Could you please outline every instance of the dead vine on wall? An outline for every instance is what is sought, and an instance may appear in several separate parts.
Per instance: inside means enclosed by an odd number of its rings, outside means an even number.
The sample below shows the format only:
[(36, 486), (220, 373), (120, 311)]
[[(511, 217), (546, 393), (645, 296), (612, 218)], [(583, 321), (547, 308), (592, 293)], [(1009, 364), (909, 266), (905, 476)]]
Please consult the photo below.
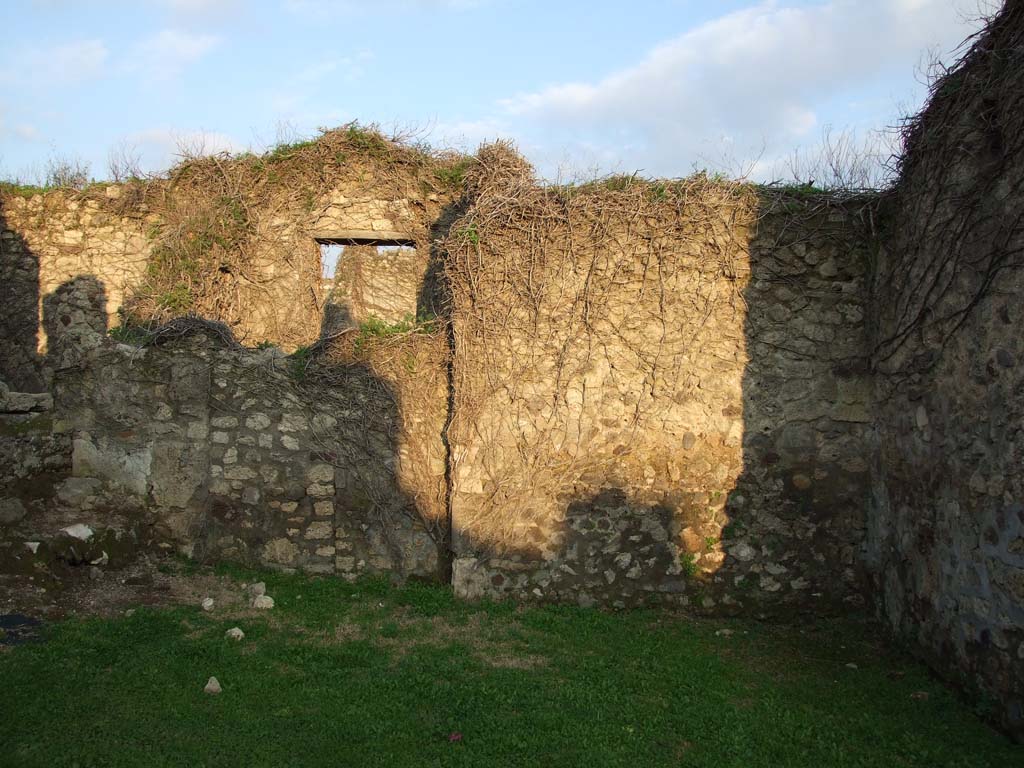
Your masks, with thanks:
[[(1024, 98), (1016, 82), (1024, 52), (1024, 4), (1011, 2), (972, 39), (961, 58), (933, 82), (928, 107), (903, 125), (904, 152), (899, 161), (899, 181), (885, 203), (880, 257), (874, 274), (876, 307), (874, 354), (876, 368), (899, 381), (933, 367), (945, 346), (983, 299), (992, 293), (1004, 273), (1024, 266), (1024, 211), (1006, 207), (1024, 192), (1024, 179), (1007, 174), (1004, 169), (1018, 167), (1024, 154)], [(912, 348), (930, 350), (914, 356)]]
[[(129, 322), (158, 324), (178, 315), (193, 314), (225, 322), (245, 337), (251, 330), (241, 319), (257, 313), (263, 338), (242, 338), (250, 343), (268, 338), (289, 348), (317, 337), (321, 320), (320, 255), (310, 231), (316, 227), (319, 210), (332, 192), (357, 185), (363, 195), (381, 200), (447, 198), (457, 189), (469, 160), (463, 156), (387, 139), (375, 129), (352, 124), (325, 132), (315, 140), (280, 146), (262, 155), (218, 155), (188, 159), (170, 171), (167, 179), (133, 182), (114, 200), (101, 199), (118, 215), (145, 217), (153, 244), (145, 279), (124, 306)], [(414, 235), (426, 243), (431, 216), (424, 214)]]

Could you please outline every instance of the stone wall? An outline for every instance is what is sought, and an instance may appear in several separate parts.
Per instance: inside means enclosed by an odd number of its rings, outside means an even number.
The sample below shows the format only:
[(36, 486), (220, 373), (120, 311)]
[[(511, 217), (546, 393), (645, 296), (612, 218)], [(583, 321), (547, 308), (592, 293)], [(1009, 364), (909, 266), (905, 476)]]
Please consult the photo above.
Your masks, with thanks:
[[(243, 344), (269, 340), (289, 348), (307, 343), (326, 330), (321, 325), (326, 318), (333, 328), (338, 325), (338, 315), (325, 315), (326, 305), (342, 315), (342, 324), (363, 323), (372, 316), (394, 323), (410, 314), (415, 316), (424, 299), (421, 292), (431, 252), (432, 230), (447, 200), (431, 192), (425, 192), (412, 178), (401, 192), (376, 188), (374, 177), (353, 174), (353, 178), (341, 180), (310, 203), (291, 201), (285, 210), (276, 209), (257, 226), (255, 258), (266, 278), (267, 287), (249, 301), (249, 316), (232, 329)], [(340, 239), (372, 239), (409, 241), (417, 246), (394, 257), (358, 249), (340, 262), (333, 286), (323, 285), (319, 242)], [(401, 194), (395, 199), (379, 199), (384, 194)]]
[(996, 701), (994, 709), (1005, 728), (1024, 738), (1024, 418), (1024, 342), (1022, 336), (1024, 285), (1024, 57), (1024, 5), (1011, 2), (967, 57), (964, 65), (945, 80), (913, 130), (901, 180), (889, 203), (876, 273), (872, 308), (878, 439), (870, 520), (869, 551), (881, 616), (941, 673)]
[(491, 193), (502, 218), (496, 220), (486, 191), (452, 231), (473, 233), (452, 245), (455, 411), (450, 437), (453, 459), (452, 517), (455, 540), (455, 590), (463, 596), (495, 595), (622, 605), (660, 600), (726, 613), (860, 605), (862, 578), (858, 565), (868, 481), (865, 441), (870, 414), (863, 325), (867, 263), (854, 204), (771, 196), (700, 181), (652, 205), (649, 190), (585, 193), (565, 199), (523, 188), (515, 175)]
[[(250, 346), (269, 341), (290, 349), (313, 342), (320, 336), (329, 290), (321, 278), (319, 240), (346, 238), (402, 239), (420, 245), (397, 259), (406, 287), (412, 286), (412, 315), (424, 298), (414, 291), (422, 285), (430, 255), (431, 230), (452, 194), (436, 192), (423, 178), (437, 183), (428, 165), (406, 168), (392, 163), (383, 174), (370, 161), (352, 157), (323, 169), (301, 189), (302, 178), (269, 192), (262, 188), (238, 193), (247, 217), (243, 241), (235, 244), (245, 267), (223, 265), (211, 275), (196, 276), (194, 280), (211, 284), (221, 298), (202, 315), (227, 323), (237, 339)], [(46, 343), (45, 300), (67, 282), (84, 277), (93, 278), (103, 291), (106, 327), (121, 325), (120, 312), (146, 291), (155, 256), (167, 253), (168, 243), (201, 236), (189, 229), (211, 214), (202, 207), (221, 198), (219, 188), (189, 185), (187, 166), (165, 179), (93, 185), (84, 190), (15, 191), (0, 189), (0, 300), (13, 311), (4, 314), (0, 323), (0, 377), (22, 389), (42, 391), (50, 372), (45, 366)], [(358, 283), (359, 303), (354, 314), (369, 315), (395, 303), (393, 284), (357, 278), (359, 263), (343, 265), (341, 280)], [(240, 177), (260, 159), (242, 158), (221, 163)], [(177, 297), (169, 315), (183, 315), (195, 310), (183, 297)], [(277, 162), (274, 172), (282, 176), (298, 173), (287, 158)], [(345, 306), (348, 296), (338, 290), (332, 300), (336, 308)], [(405, 291), (400, 297), (405, 310), (410, 298)]]
[(149, 243), (146, 237), (146, 215), (118, 216), (104, 209), (104, 201), (114, 199), (121, 190), (112, 185), (100, 196), (79, 199), (71, 192), (56, 190), (45, 194), (0, 196), (0, 301), (12, 311), (4, 313), (0, 326), (3, 353), (0, 357), (0, 377), (21, 388), (40, 390), (45, 385), (41, 354), (46, 348), (43, 321), (45, 299), (66, 282), (81, 276), (91, 276), (99, 282), (105, 294), (105, 311), (110, 325), (117, 325), (117, 311), (132, 288), (143, 278), (149, 253)]
[[(380, 572), (436, 578), (445, 571), (446, 511), (444, 498), (445, 346), (442, 338), (417, 334), (384, 348), (365, 347), (360, 358), (336, 361), (291, 359), (275, 348), (256, 351), (240, 348), (222, 326), (192, 321), (143, 347), (113, 342), (86, 325), (74, 325), (52, 339), (63, 355), (54, 375), (54, 416), (9, 428), (0, 450), (11, 457), (2, 488), (12, 511), (0, 537), (24, 560), (27, 542), (59, 541), (68, 525), (87, 525), (93, 532), (115, 527), (150, 545), (172, 547), (198, 559), (226, 559), (349, 577)], [(73, 289), (65, 293), (60, 311), (83, 302)], [(45, 546), (38, 555), (48, 557), (55, 547)]]

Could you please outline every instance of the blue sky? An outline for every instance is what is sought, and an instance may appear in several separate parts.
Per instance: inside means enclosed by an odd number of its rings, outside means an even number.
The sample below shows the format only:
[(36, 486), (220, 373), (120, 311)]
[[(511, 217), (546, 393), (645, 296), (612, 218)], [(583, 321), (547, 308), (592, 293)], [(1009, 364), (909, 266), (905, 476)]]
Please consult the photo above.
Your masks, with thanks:
[(679, 176), (703, 166), (748, 170), (761, 179), (774, 177), (793, 148), (814, 146), (826, 125), (866, 132), (893, 124), (901, 112), (919, 107), (926, 93), (914, 71), (928, 49), (948, 55), (977, 25), (977, 0), (776, 0), (764, 2), (665, 0), (365, 0), (4, 0), (4, 44), (0, 52), (0, 176), (36, 177), (55, 154), (89, 161), (94, 177), (105, 177), (110, 148), (125, 145), (140, 154), (147, 171), (172, 164), (180, 144), (209, 151), (256, 149), (352, 120), (416, 132), (434, 144), (473, 150), (483, 139), (512, 138), (546, 177), (640, 171), (647, 176)]

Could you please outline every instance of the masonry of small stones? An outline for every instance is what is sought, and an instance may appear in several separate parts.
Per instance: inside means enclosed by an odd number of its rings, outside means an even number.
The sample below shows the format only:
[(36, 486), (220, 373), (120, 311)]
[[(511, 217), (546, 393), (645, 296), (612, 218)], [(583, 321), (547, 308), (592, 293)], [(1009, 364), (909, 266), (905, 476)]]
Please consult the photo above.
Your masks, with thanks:
[[(482, 148), (476, 182), (448, 200), (416, 196), (380, 200), (359, 175), (283, 223), (296, 243), (358, 235), (413, 240), (416, 255), (354, 251), (329, 302), (357, 321), (373, 314), (393, 321), (418, 311), (425, 277), (446, 240), (436, 223), (454, 209), (465, 253), (447, 260), (447, 317), (439, 329), (376, 343), (324, 378), (296, 376), (296, 360), (275, 347), (253, 349), (200, 322), (141, 348), (113, 340), (105, 332), (146, 270), (153, 213), (110, 208), (123, 189), (0, 196), (0, 299), (4, 303), (0, 400), (0, 570), (50, 578), (80, 563), (115, 566), (146, 547), (350, 578), (371, 573), (449, 580), (459, 596), (551, 600), (620, 607), (660, 602), (718, 614), (758, 615), (873, 610), (947, 678), (999, 701), (998, 720), (1011, 734), (1024, 735), (1024, 407), (1021, 252), (1024, 247), (1024, 68), (1021, 3), (1009, 3), (927, 108), (896, 188), (885, 195), (839, 197), (756, 192), (753, 205), (724, 199), (701, 227), (685, 210), (710, 206), (706, 190), (669, 195), (675, 229), (644, 219), (592, 216), (591, 206), (566, 204), (562, 217), (546, 217), (519, 200)], [(528, 219), (531, 248), (466, 229), (484, 219), (490, 206)], [(277, 340), (268, 307), (252, 302), (231, 323), (243, 341)], [(318, 289), (292, 274), (277, 274), (273, 301), (281, 306)], [(948, 120), (947, 89), (974, 99)], [(614, 236), (595, 243), (596, 223)]]

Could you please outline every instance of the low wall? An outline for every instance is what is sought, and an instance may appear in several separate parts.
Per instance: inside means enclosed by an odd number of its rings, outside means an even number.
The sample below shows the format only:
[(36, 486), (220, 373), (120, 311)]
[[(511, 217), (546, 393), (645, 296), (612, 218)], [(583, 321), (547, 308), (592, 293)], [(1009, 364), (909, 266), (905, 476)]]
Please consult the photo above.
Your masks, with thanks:
[[(352, 577), (365, 572), (437, 578), (446, 570), (445, 450), (440, 438), (446, 417), (445, 342), (439, 337), (414, 333), (399, 340), (363, 340), (359, 351), (294, 358), (277, 349), (247, 350), (236, 345), (224, 327), (193, 320), (166, 327), (142, 346), (117, 343), (81, 326), (72, 340), (57, 339), (62, 356), (55, 374), (51, 438), (65, 448), (46, 489), (33, 479), (41, 499), (24, 503), (25, 492), (12, 477), (4, 490), (27, 510), (4, 529), (4, 539), (21, 542), (54, 538), (65, 526), (81, 523), (97, 530), (135, 516), (145, 518), (148, 538), (200, 559), (225, 559)], [(66, 291), (68, 305), (77, 303), (75, 290)], [(13, 435), (4, 450), (18, 449)]]

